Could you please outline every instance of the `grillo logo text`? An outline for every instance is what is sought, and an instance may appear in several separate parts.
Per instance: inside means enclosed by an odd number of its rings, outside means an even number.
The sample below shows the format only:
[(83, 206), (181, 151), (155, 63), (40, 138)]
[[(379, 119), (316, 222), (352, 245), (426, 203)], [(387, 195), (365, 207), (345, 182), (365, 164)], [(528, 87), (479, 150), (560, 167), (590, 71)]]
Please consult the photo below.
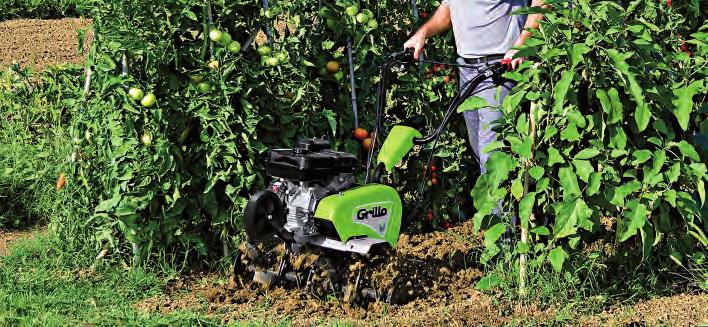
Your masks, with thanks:
[(376, 206), (369, 210), (368, 211), (365, 207), (357, 211), (357, 219), (360, 220), (365, 220), (365, 219), (381, 217), (386, 216), (388, 213), (388, 209), (384, 207), (380, 206)]

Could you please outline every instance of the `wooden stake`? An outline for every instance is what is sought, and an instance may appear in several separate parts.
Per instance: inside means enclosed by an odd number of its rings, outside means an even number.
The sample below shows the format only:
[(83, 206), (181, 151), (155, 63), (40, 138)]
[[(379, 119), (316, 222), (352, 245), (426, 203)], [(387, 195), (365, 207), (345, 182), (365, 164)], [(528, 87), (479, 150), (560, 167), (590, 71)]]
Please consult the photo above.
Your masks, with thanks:
[[(535, 101), (531, 103), (529, 114), (529, 123), (530, 121), (529, 131), (532, 146), (531, 157), (526, 163), (526, 170), (524, 178), (524, 196), (528, 194), (529, 190), (530, 178), (528, 171), (533, 164), (533, 150), (535, 146), (536, 123), (535, 119), (536, 105), (537, 105)], [(519, 295), (524, 298), (527, 294), (526, 289), (526, 268), (527, 264), (526, 259), (526, 254), (521, 254), (519, 264)], [(521, 224), (521, 240), (522, 244), (528, 244), (528, 226)], [(528, 216), (528, 222), (533, 221), (533, 212), (529, 218)]]

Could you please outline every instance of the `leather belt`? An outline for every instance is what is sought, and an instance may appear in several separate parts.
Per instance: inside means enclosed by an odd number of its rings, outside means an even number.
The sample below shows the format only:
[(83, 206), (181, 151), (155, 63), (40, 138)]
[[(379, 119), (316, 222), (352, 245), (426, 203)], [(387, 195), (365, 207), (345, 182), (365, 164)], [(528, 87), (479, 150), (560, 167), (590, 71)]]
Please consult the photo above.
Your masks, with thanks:
[(463, 58), (464, 62), (468, 64), (476, 64), (487, 63), (492, 61), (499, 60), (504, 58), (504, 54), (499, 54), (495, 55), (490, 55), (477, 58)]

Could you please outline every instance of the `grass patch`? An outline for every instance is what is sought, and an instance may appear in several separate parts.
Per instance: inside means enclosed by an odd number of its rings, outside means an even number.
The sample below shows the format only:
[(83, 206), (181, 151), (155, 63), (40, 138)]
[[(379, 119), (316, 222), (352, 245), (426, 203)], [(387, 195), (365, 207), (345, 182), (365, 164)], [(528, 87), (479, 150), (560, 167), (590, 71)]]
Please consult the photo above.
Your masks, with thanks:
[(59, 240), (50, 236), (38, 235), (35, 239), (20, 241), (9, 256), (0, 258), (0, 325), (25, 325), (58, 326), (84, 325), (201, 326), (217, 325), (218, 321), (201, 312), (177, 311), (167, 315), (153, 314), (139, 311), (134, 305), (139, 301), (162, 293), (165, 288), (165, 276), (157, 273), (138, 269), (124, 270), (105, 262), (91, 269), (92, 257), (86, 252), (64, 252)]

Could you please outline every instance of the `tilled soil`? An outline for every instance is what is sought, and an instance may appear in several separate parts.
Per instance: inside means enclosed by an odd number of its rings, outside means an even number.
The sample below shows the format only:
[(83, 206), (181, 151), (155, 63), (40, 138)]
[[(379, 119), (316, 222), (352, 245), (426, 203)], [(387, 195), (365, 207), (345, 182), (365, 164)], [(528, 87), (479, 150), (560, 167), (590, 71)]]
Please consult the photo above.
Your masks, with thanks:
[(708, 294), (681, 294), (672, 296), (658, 298), (640, 302), (636, 304), (629, 309), (612, 309), (597, 315), (580, 320), (584, 325), (603, 326), (708, 326)]
[[(93, 35), (91, 27), (92, 21), (89, 19), (68, 18), (56, 20), (37, 20), (23, 19), (0, 22), (0, 67), (5, 67), (15, 62), (22, 67), (32, 66), (35, 71), (40, 71), (51, 65), (66, 64), (83, 64)], [(86, 30), (86, 35), (83, 52), (79, 51), (78, 30)]]
[[(188, 280), (179, 280), (171, 284), (164, 294), (137, 303), (136, 307), (144, 311), (166, 314), (178, 310), (190, 310), (205, 311), (226, 323), (259, 322), (269, 324), (287, 321), (297, 326), (345, 323), (358, 326), (493, 326), (535, 324), (556, 324), (586, 326), (604, 325), (611, 326), (625, 326), (632, 323), (643, 325), (695, 326), (708, 318), (708, 295), (690, 295), (660, 298), (639, 303), (630, 308), (617, 308), (594, 316), (580, 317), (580, 311), (569, 321), (556, 321), (557, 308), (539, 309), (539, 305), (527, 304), (511, 305), (505, 301), (498, 301), (496, 293), (483, 293), (475, 290), (475, 284), (483, 275), (481, 268), (476, 266), (482, 238), (472, 232), (472, 222), (445, 231), (419, 235), (402, 235), (395, 253), (390, 253), (387, 258), (374, 258), (366, 263), (367, 274), (375, 287), (386, 288), (409, 282), (410, 297), (400, 304), (392, 304), (379, 301), (346, 303), (340, 295), (303, 291), (295, 287), (274, 286), (264, 290), (235, 277), (225, 280), (214, 275), (194, 276)], [(341, 270), (350, 267), (349, 278), (356, 274), (362, 262), (342, 260)], [(296, 267), (311, 265), (319, 259), (316, 255), (311, 254), (297, 261)]]
[[(143, 310), (167, 313), (174, 310), (202, 308), (205, 300), (209, 312), (219, 315), (226, 322), (250, 321), (257, 317), (265, 317), (272, 322), (288, 319), (296, 325), (308, 325), (335, 319), (359, 325), (410, 325), (421, 326), (446, 324), (471, 325), (499, 325), (511, 321), (498, 310), (492, 296), (476, 291), (474, 285), (484, 273), (472, 262), (480, 244), (477, 237), (470, 237), (471, 223), (445, 231), (413, 236), (402, 235), (396, 251), (385, 257), (371, 259), (366, 266), (367, 273), (376, 289), (389, 289), (395, 283), (405, 288), (406, 299), (399, 305), (376, 301), (346, 303), (340, 295), (302, 291), (296, 287), (282, 287), (276, 286), (266, 290), (249, 285), (241, 279), (233, 278), (222, 284), (211, 282), (180, 282), (174, 289), (189, 289), (188, 293), (165, 295), (141, 302), (136, 305)], [(357, 274), (361, 265), (356, 260), (347, 262), (349, 279)], [(296, 266), (309, 264), (297, 261)], [(308, 258), (302, 261), (315, 261)]]

